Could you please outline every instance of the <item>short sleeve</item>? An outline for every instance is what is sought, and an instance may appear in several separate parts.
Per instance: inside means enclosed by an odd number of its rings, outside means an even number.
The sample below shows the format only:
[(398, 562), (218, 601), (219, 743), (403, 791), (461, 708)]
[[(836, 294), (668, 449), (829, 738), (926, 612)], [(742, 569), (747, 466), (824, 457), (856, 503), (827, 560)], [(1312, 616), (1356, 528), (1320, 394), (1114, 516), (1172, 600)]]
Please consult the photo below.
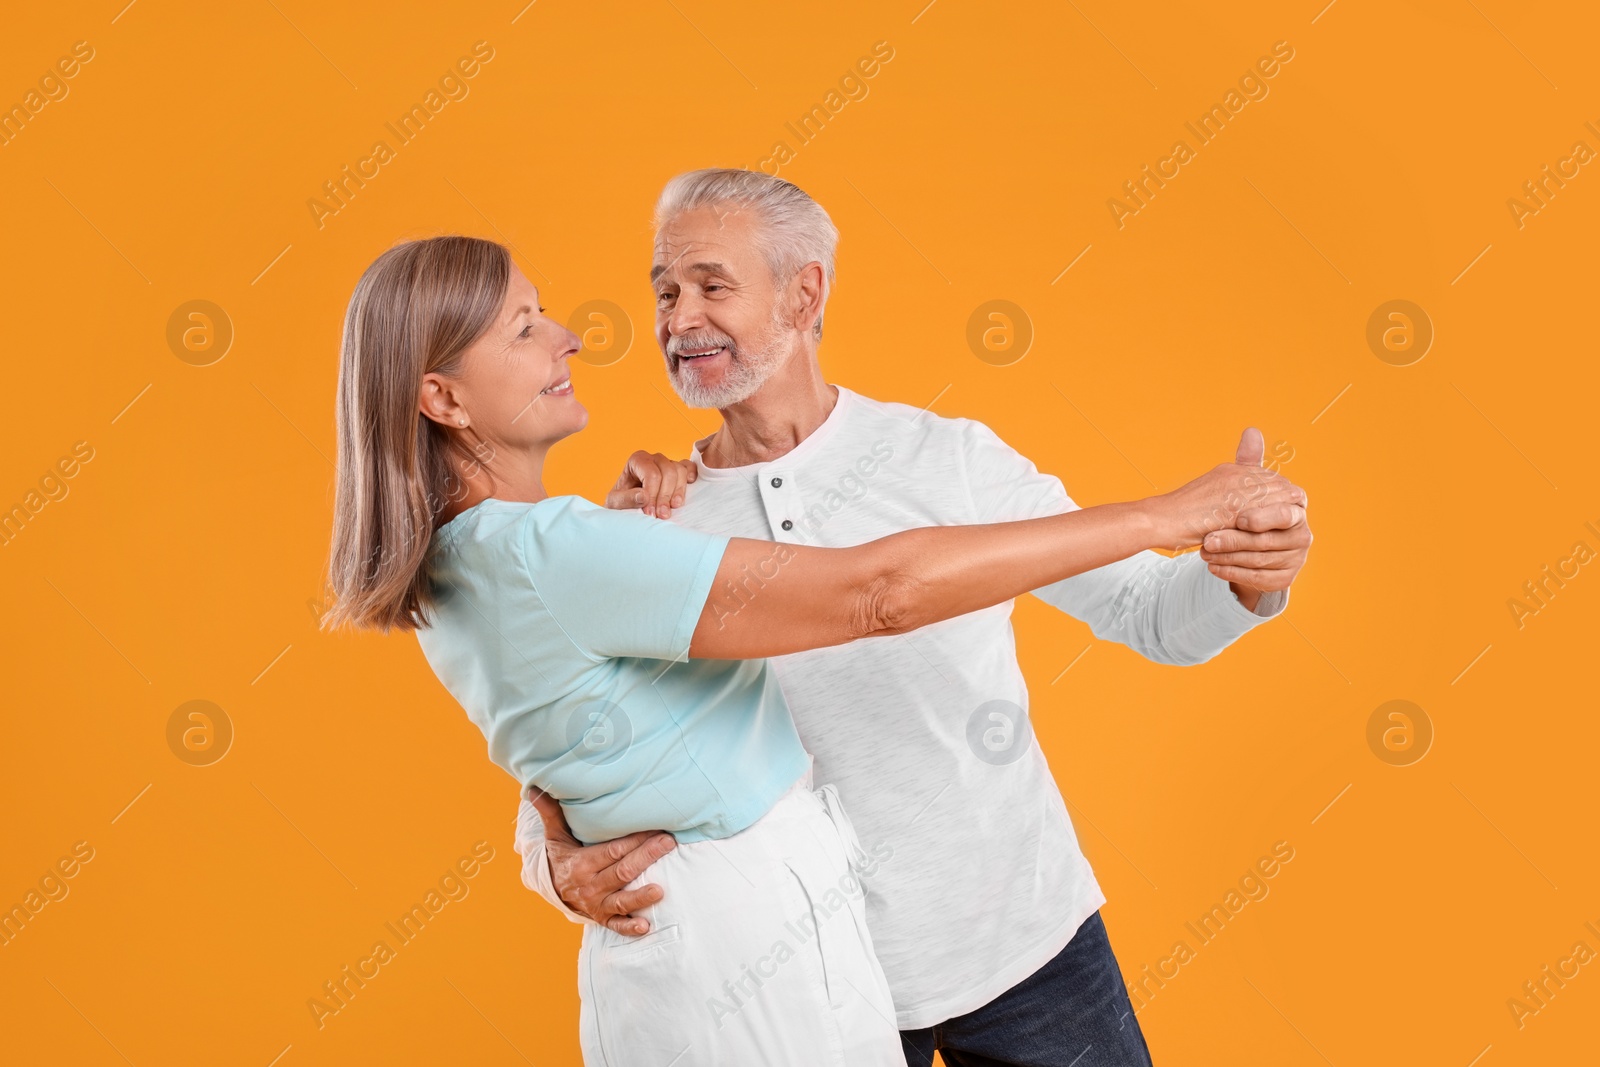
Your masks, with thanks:
[(578, 649), (596, 658), (635, 657), (679, 661), (687, 658), (690, 642), (729, 538), (685, 528), (638, 512), (607, 510), (575, 496), (555, 501), (557, 508), (532, 509), (525, 529), (524, 554), (532, 586), (553, 619)]
[(975, 523), (995, 523), (1043, 517), (1078, 510), (1059, 478), (1039, 471), (1034, 463), (1008, 445), (989, 427), (976, 421), (964, 420), (962, 451), (965, 478), (973, 503)]

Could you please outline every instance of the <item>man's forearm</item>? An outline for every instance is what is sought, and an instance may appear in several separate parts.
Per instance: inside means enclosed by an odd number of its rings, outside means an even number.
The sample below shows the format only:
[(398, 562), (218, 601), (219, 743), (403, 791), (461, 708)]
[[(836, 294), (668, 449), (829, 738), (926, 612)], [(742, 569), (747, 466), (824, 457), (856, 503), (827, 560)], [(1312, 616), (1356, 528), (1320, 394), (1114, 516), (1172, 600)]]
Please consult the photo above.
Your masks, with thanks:
[[(1205, 662), (1276, 611), (1261, 615), (1247, 609), (1222, 580), (1211, 574), (1197, 554), (1168, 557), (1149, 551), (1133, 557), (1035, 591), (1037, 597), (1086, 623), (1097, 638), (1122, 643), (1153, 662), (1176, 665), (1193, 665)], [(1275, 603), (1258, 600), (1257, 608), (1281, 608), (1283, 593), (1273, 594)]]

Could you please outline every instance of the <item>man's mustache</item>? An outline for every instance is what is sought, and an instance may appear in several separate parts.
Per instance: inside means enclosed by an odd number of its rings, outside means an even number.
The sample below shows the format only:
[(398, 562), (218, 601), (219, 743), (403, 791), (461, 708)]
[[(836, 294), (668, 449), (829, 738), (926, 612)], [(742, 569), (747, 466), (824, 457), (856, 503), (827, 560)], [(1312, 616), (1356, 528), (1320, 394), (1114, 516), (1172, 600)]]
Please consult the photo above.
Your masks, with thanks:
[(732, 350), (736, 349), (734, 341), (731, 337), (718, 333), (703, 332), (695, 334), (677, 335), (669, 338), (666, 350), (668, 355), (680, 359), (684, 351), (723, 347)]

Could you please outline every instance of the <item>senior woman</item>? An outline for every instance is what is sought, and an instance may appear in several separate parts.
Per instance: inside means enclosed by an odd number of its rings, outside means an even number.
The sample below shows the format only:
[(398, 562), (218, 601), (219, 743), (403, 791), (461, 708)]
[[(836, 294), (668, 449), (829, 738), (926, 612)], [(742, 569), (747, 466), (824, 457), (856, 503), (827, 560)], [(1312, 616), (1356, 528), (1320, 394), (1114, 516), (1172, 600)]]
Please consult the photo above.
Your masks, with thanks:
[(345, 318), (337, 403), (339, 455), (330, 578), (337, 599), (326, 624), (414, 631), (433, 671), (486, 737), (490, 757), (520, 783), (556, 798), (574, 835), (588, 842), (665, 828), (680, 844), (651, 869), (667, 892), (650, 935), (637, 939), (587, 924), (579, 956), (580, 1040), (586, 1065), (904, 1064), (890, 993), (872, 949), (857, 879), (864, 859), (831, 787), (812, 789), (809, 762), (765, 657), (905, 631), (1006, 601), (1027, 591), (1155, 547), (1190, 548), (1210, 530), (1231, 527), (1242, 506), (1303, 506), (1302, 491), (1263, 469), (1225, 463), (1171, 494), (1023, 522), (911, 530), (850, 549), (823, 549), (711, 535), (543, 489), (546, 452), (587, 423), (568, 370), (580, 340), (541, 309), (537, 292), (499, 243), (447, 235), (398, 245), (377, 258), (357, 283)]

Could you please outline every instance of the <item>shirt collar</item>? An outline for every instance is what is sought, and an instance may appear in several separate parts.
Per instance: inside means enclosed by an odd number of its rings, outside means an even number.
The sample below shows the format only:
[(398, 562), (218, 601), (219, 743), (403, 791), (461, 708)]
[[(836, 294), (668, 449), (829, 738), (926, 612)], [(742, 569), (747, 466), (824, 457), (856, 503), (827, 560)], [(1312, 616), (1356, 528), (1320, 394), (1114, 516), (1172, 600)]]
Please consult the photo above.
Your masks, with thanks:
[(842, 385), (836, 385), (838, 397), (834, 407), (822, 424), (790, 451), (770, 461), (733, 467), (713, 468), (706, 465), (698, 442), (693, 448), (692, 457), (698, 467), (700, 479), (747, 478), (772, 465), (788, 466), (806, 462), (812, 455), (825, 447), (826, 443), (850, 417), (850, 411), (856, 402), (856, 394)]

